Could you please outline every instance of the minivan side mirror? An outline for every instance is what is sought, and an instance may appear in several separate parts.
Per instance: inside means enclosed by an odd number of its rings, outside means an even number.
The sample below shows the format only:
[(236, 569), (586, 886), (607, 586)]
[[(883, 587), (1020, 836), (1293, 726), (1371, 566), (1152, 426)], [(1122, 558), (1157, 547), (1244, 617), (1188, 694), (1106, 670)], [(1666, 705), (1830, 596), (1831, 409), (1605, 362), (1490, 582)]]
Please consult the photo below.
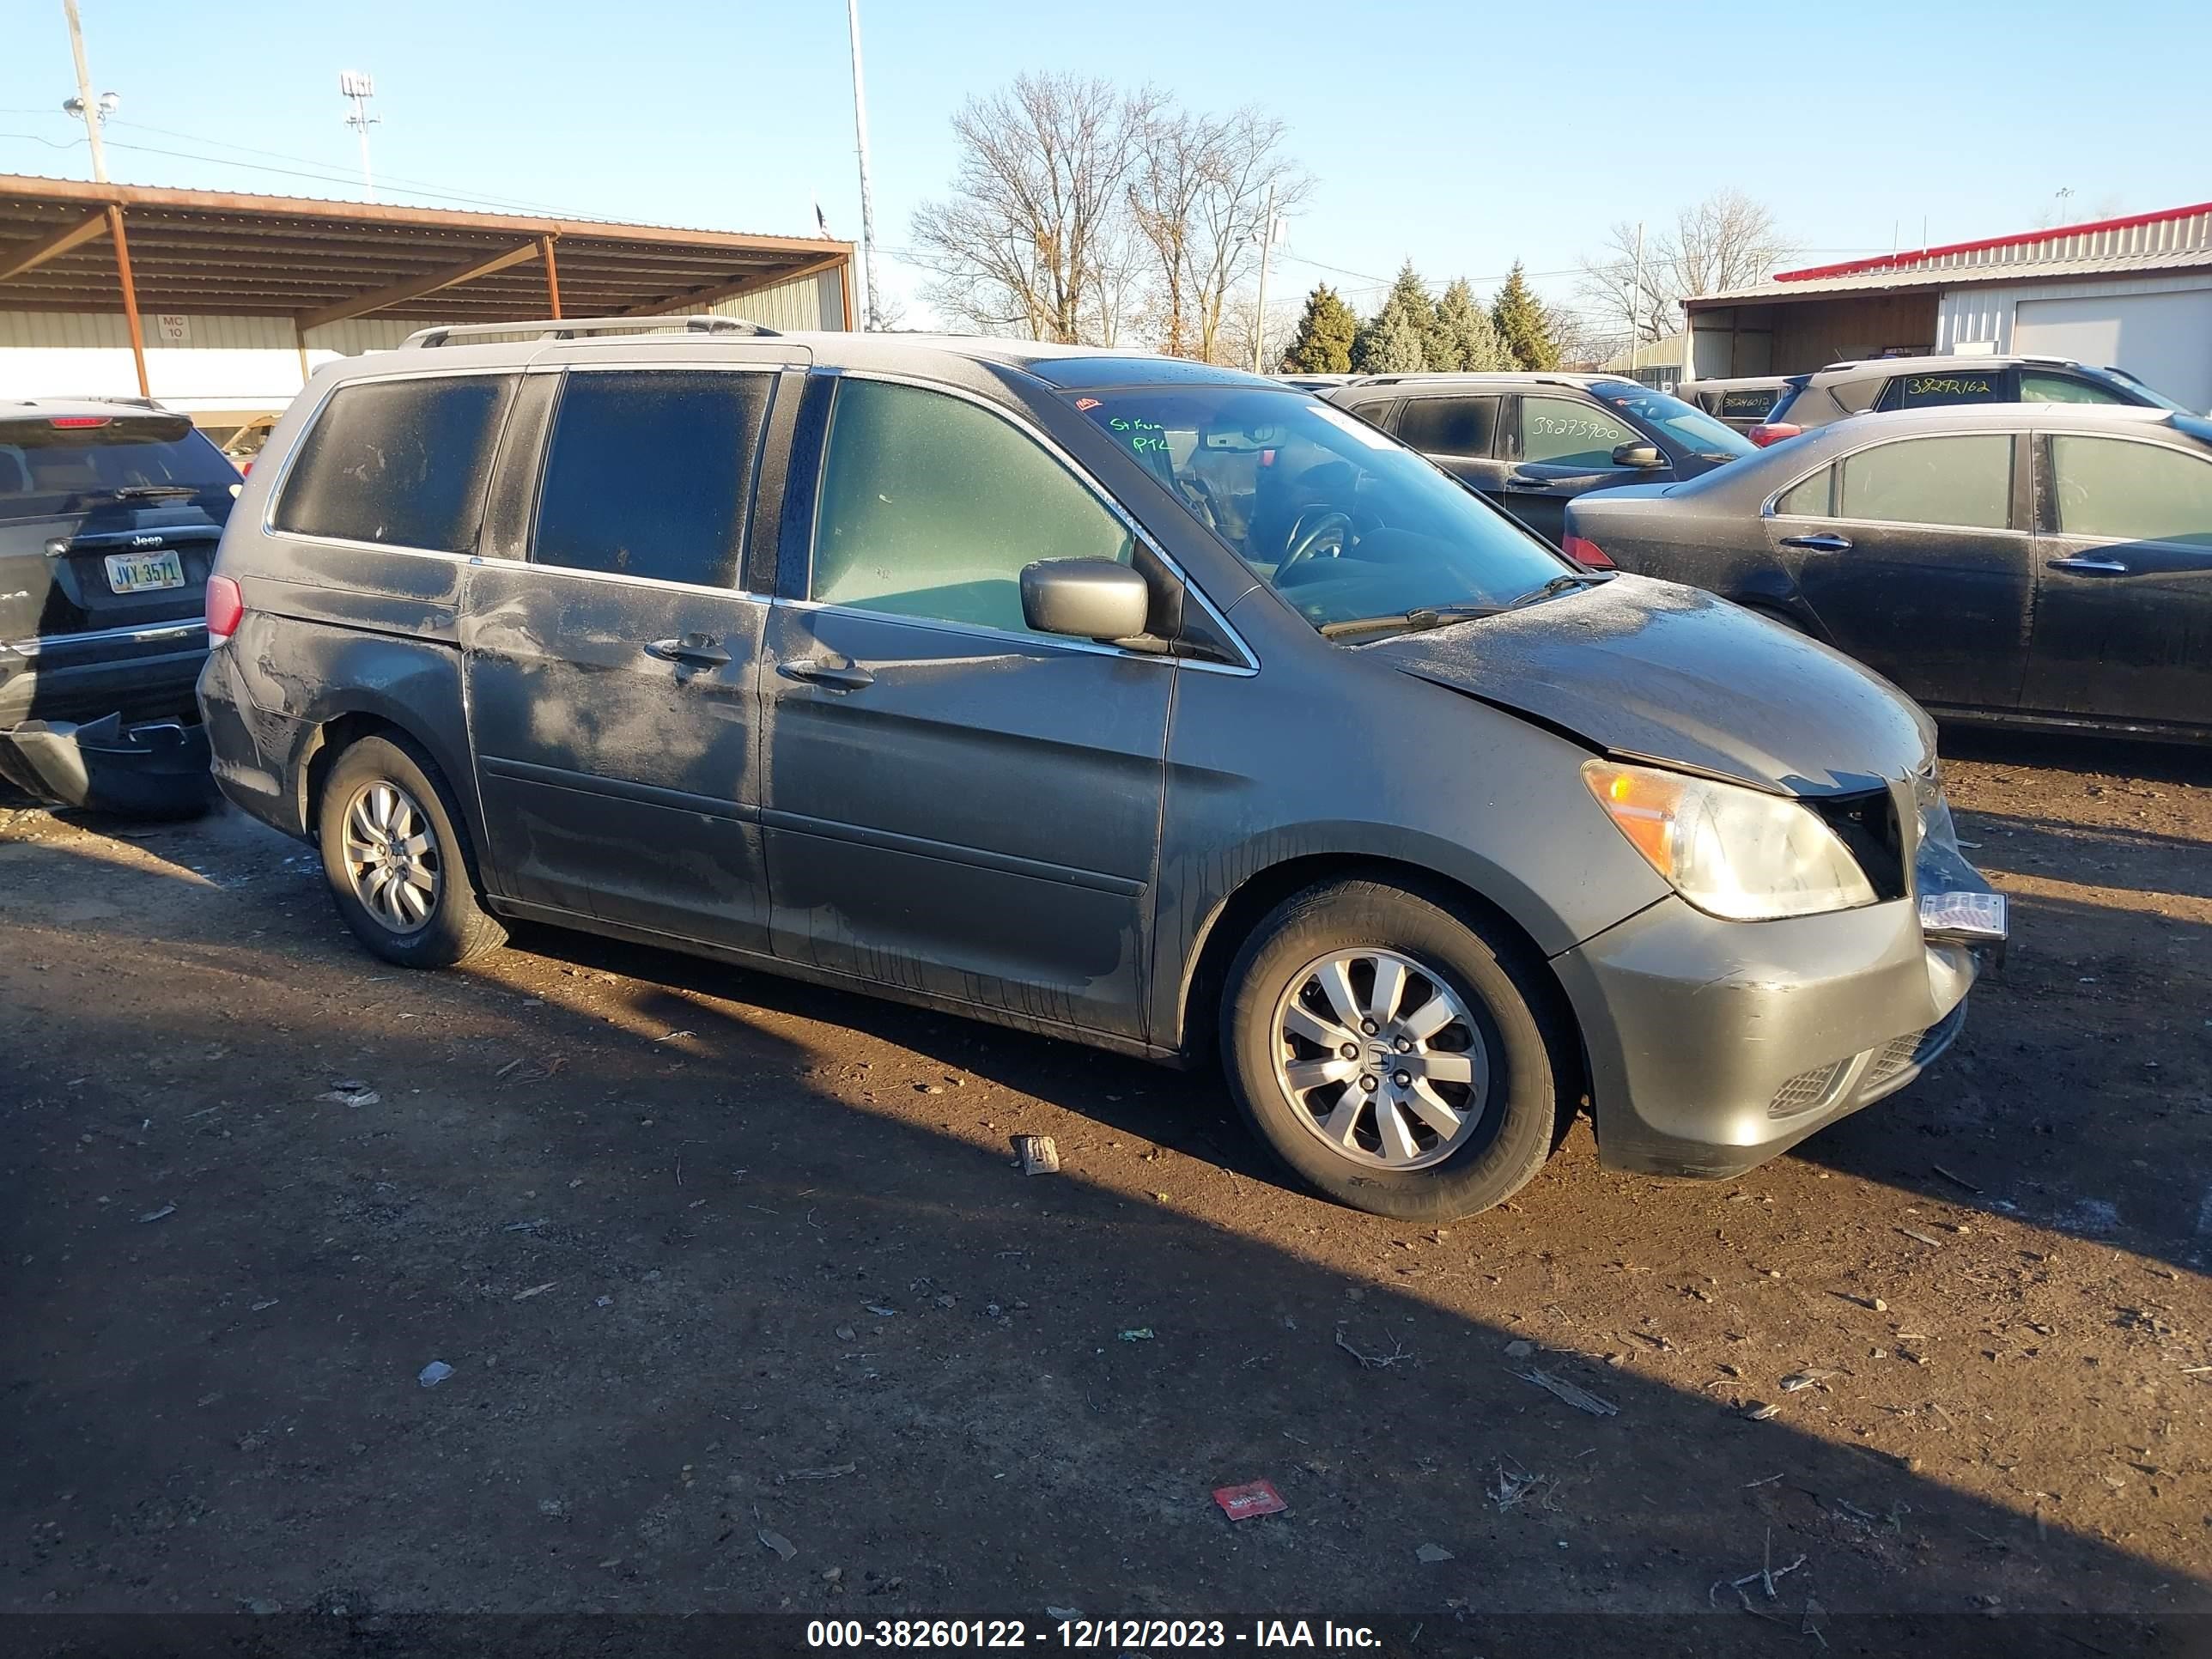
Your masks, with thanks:
[(1112, 560), (1096, 558), (1042, 559), (1022, 568), (1019, 581), (1024, 617), (1029, 628), (1038, 632), (1098, 641), (1124, 641), (1145, 635), (1151, 607), (1151, 592), (1145, 577), (1133, 568)]
[(1612, 463), (1617, 466), (1646, 469), (1665, 465), (1665, 459), (1658, 447), (1651, 444), (1630, 442), (1617, 446), (1612, 453)]

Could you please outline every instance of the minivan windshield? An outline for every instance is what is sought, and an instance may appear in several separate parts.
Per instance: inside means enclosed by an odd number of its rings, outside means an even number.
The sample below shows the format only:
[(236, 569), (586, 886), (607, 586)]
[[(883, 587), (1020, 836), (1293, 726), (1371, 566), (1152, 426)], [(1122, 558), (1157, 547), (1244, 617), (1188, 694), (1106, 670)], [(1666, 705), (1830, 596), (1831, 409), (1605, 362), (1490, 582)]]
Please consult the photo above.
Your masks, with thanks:
[(1564, 560), (1437, 466), (1344, 410), (1293, 390), (1231, 386), (1148, 385), (1091, 392), (1072, 401), (1171, 490), (1186, 508), (1313, 625), (1334, 632), (1368, 618), (1413, 626), (1506, 607), (1541, 595), (1550, 583), (1577, 574)]
[(1649, 427), (1656, 427), (1692, 453), (1713, 459), (1738, 459), (1756, 453), (1756, 447), (1740, 433), (1696, 406), (1672, 396), (1627, 381), (1601, 381), (1588, 387), (1592, 396)]

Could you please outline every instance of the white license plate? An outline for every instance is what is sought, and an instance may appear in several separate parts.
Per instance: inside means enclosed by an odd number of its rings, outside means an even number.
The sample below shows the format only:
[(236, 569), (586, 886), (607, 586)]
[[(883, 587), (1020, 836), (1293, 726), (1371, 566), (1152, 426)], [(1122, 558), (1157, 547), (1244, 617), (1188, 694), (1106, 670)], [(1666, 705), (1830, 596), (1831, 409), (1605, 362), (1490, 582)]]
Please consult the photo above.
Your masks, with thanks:
[(2002, 941), (2008, 933), (2007, 895), (1995, 893), (1954, 891), (1922, 895), (1918, 903), (1923, 932), (1951, 937)]
[(185, 580), (179, 552), (173, 550), (148, 554), (106, 555), (105, 561), (106, 575), (112, 590), (118, 595), (183, 586)]

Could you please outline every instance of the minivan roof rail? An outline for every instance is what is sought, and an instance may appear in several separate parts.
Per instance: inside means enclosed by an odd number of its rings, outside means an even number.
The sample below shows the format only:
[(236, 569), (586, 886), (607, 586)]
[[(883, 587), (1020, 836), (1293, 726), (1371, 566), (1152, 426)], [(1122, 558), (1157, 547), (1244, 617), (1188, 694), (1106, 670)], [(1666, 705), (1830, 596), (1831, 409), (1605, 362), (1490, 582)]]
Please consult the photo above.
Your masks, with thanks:
[(750, 337), (775, 337), (779, 331), (741, 319), (706, 314), (546, 319), (505, 323), (440, 325), (418, 331), (407, 337), (399, 349), (431, 349), (453, 344), (494, 343), (501, 339), (529, 336), (556, 340), (679, 327), (690, 333), (730, 334)]

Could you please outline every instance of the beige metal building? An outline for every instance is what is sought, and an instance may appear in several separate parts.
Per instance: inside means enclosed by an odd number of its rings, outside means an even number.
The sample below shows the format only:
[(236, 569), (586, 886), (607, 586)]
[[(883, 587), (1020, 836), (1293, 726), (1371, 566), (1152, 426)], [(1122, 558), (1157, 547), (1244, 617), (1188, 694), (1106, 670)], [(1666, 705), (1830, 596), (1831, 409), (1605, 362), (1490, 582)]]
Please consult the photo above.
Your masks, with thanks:
[(1842, 359), (1936, 352), (1984, 352), (2059, 356), (2122, 368), (2194, 409), (2212, 409), (2212, 202), (2170, 210), (1779, 273), (1767, 283), (1686, 300), (1696, 378), (1804, 373)]
[(0, 175), (0, 397), (148, 395), (207, 419), (283, 407), (320, 361), (390, 347), (427, 324), (702, 312), (735, 315), (780, 329), (849, 329), (853, 321), (852, 245), (834, 240)]

